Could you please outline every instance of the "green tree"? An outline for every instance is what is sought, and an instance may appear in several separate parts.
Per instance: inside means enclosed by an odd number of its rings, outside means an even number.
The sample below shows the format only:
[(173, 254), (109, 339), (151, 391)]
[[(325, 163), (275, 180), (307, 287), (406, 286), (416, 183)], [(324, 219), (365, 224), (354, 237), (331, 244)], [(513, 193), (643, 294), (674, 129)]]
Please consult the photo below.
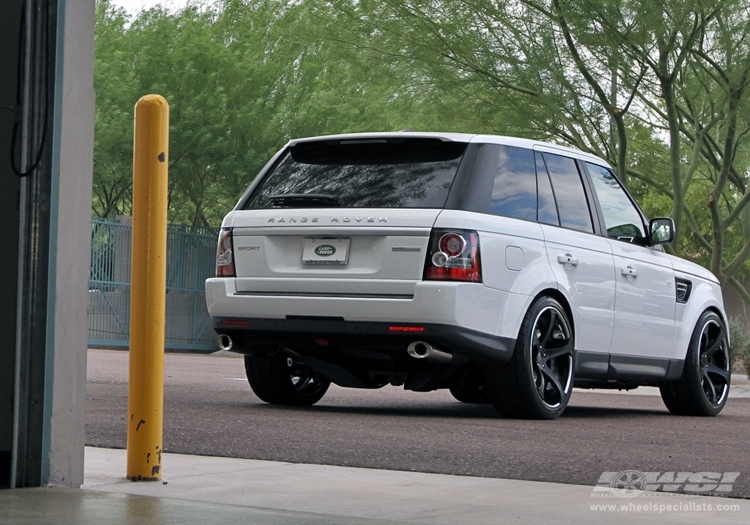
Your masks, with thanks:
[(674, 216), (680, 237), (671, 249), (709, 267), (724, 282), (731, 282), (750, 303), (750, 297), (738, 281), (750, 256), (750, 195), (746, 143), (750, 124), (747, 88), (750, 54), (746, 0), (498, 0), (492, 3), (478, 0), (228, 0), (192, 5), (175, 13), (159, 8), (143, 11), (132, 19), (105, 0), (97, 3), (95, 192), (94, 213), (103, 217), (129, 211), (132, 162), (132, 108), (139, 96), (157, 91), (170, 101), (170, 220), (215, 226), (270, 156), (290, 138), (341, 132), (405, 129), (486, 132), (527, 136), (565, 143), (609, 159), (650, 213)]
[(706, 264), (723, 282), (731, 282), (750, 303), (750, 297), (737, 279), (750, 254), (750, 224), (748, 220), (747, 155), (743, 153), (749, 130), (747, 88), (749, 62), (747, 0), (660, 0), (501, 0), (490, 3), (478, 0), (449, 1), (431, 0), (330, 0), (352, 28), (345, 40), (352, 46), (385, 56), (407, 68), (412, 68), (436, 90), (459, 90), (469, 95), (464, 105), (483, 108), (478, 126), (504, 131), (506, 123), (526, 122), (512, 131), (568, 144), (609, 159), (632, 189), (656, 208), (670, 212), (677, 224), (679, 237), (671, 249)]
[(113, 6), (108, 0), (97, 1), (96, 10), (95, 62), (95, 87), (96, 93), (94, 177), (92, 212), (96, 217), (110, 217), (129, 212), (132, 182), (133, 151), (132, 147), (133, 119), (133, 106), (138, 97), (134, 88), (130, 58), (132, 52), (126, 34), (128, 19), (126, 12)]
[(363, 60), (359, 50), (339, 44), (337, 29), (323, 27), (334, 11), (321, 2), (298, 2), (290, 0), (229, 0), (192, 4), (174, 13), (159, 7), (141, 12), (131, 19), (107, 0), (97, 3), (97, 45), (95, 87), (98, 96), (95, 157), (96, 196), (92, 207), (98, 217), (129, 212), (132, 171), (132, 111), (137, 98), (148, 93), (161, 93), (170, 103), (170, 221), (216, 226), (267, 160), (290, 138), (333, 133), (411, 128), (455, 128), (445, 117), (457, 115), (452, 95), (428, 101), (423, 90), (412, 90), (411, 73), (379, 57), (373, 63)]

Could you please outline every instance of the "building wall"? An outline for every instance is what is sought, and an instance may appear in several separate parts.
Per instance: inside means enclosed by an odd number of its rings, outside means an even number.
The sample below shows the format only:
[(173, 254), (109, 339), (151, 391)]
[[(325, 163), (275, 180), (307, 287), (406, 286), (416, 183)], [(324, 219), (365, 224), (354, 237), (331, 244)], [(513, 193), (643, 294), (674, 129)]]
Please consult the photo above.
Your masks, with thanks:
[(83, 484), (83, 463), (85, 423), (88, 288), (90, 253), (90, 217), (93, 175), (94, 113), (95, 98), (93, 88), (95, 0), (60, 0), (60, 23), (58, 30), (58, 57), (51, 207), (51, 246), (48, 306), (48, 327), (47, 362), (51, 369), (47, 377), (53, 377), (51, 415), (49, 427), (49, 483), (76, 486)]

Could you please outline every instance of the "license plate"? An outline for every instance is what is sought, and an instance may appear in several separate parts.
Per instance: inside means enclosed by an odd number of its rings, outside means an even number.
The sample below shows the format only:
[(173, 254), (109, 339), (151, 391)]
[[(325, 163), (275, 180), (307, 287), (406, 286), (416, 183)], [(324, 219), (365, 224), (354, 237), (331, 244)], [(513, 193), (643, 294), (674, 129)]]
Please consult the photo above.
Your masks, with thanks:
[(303, 247), (302, 260), (303, 264), (318, 265), (346, 265), (348, 262), (350, 239), (344, 238), (305, 238)]

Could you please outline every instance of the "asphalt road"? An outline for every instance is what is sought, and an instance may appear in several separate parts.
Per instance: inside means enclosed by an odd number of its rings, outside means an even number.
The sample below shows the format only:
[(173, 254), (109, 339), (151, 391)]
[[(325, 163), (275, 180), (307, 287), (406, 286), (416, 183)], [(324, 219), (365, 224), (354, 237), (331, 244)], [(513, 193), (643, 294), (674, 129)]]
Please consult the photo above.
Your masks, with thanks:
[[(555, 421), (529, 421), (501, 419), (491, 406), (461, 404), (446, 391), (415, 393), (392, 387), (370, 391), (332, 387), (318, 404), (310, 408), (274, 407), (257, 400), (246, 382), (242, 358), (169, 353), (165, 360), (164, 448), (165, 452), (387, 469), (578, 484), (594, 486), (603, 472), (634, 470), (645, 472), (741, 472), (730, 496), (750, 499), (750, 399), (731, 399), (720, 416), (713, 418), (672, 417), (657, 396), (575, 392), (565, 414)], [(127, 439), (128, 353), (123, 351), (89, 350), (88, 371), (86, 445), (125, 449)]]

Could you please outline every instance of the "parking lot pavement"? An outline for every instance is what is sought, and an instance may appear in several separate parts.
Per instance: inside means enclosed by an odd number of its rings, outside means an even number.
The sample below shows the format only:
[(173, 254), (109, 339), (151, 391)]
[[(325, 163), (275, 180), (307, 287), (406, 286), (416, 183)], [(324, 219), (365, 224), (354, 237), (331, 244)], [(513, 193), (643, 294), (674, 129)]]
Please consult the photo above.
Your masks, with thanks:
[[(734, 372), (731, 377), (730, 398), (750, 398), (750, 380), (745, 373), (740, 373)], [(573, 389), (579, 392), (593, 392), (599, 394), (625, 394), (632, 395), (661, 396), (658, 387), (639, 387), (631, 390), (603, 389)], [(242, 355), (229, 351), (218, 351), (210, 354), (217, 357), (231, 357), (238, 358)]]

